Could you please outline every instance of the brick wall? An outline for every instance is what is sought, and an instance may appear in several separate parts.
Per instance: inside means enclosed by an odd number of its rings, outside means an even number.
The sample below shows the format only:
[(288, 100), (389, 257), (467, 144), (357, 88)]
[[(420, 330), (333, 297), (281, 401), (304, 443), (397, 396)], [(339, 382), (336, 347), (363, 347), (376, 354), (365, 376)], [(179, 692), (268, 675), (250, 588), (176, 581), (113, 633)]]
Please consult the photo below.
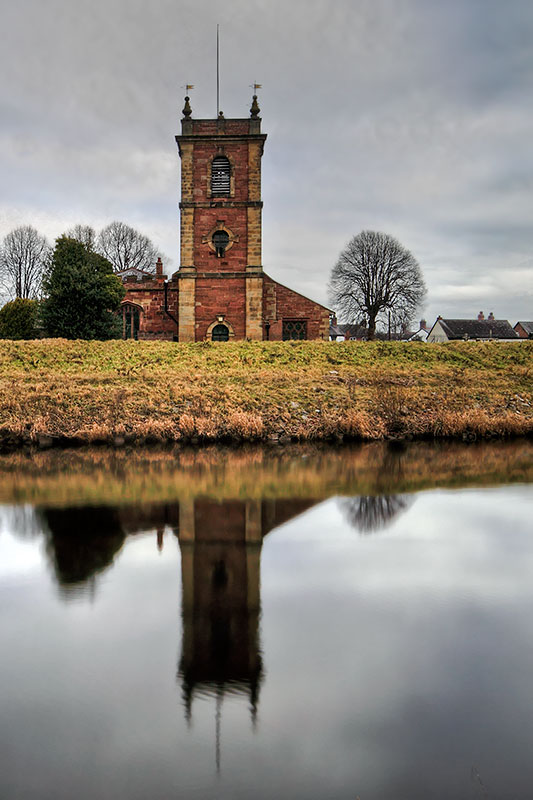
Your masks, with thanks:
[[(164, 311), (164, 275), (162, 278), (144, 279), (140, 281), (130, 278), (125, 281), (126, 294), (123, 302), (130, 302), (142, 307), (138, 337), (140, 339), (172, 340), (177, 331), (176, 325)], [(170, 281), (168, 289), (168, 304), (169, 310), (177, 319), (178, 286), (176, 281)]]
[[(247, 265), (247, 215), (246, 208), (217, 208), (195, 208), (194, 213), (194, 265), (197, 269), (205, 271), (243, 271)], [(218, 221), (223, 221), (225, 227), (238, 238), (227, 251), (223, 258), (218, 258), (208, 243), (201, 240), (216, 226)]]
[(264, 319), (271, 321), (269, 337), (273, 341), (282, 339), (282, 326), (283, 320), (307, 320), (307, 339), (329, 339), (329, 310), (323, 306), (273, 280), (265, 274), (263, 293)]
[(227, 323), (232, 327), (235, 339), (245, 339), (245, 311), (246, 307), (245, 292), (245, 276), (243, 272), (240, 276), (222, 277), (218, 278), (214, 276), (198, 277), (196, 281), (196, 341), (201, 341), (205, 339), (208, 327), (215, 321), (218, 314), (223, 314)]

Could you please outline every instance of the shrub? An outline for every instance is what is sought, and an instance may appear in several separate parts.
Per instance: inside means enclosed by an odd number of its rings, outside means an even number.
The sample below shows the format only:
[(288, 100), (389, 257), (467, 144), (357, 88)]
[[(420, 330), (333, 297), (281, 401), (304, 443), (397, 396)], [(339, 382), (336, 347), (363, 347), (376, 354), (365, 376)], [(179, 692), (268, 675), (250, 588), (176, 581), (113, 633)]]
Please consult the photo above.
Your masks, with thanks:
[(38, 317), (39, 305), (36, 300), (17, 298), (16, 300), (6, 303), (0, 311), (0, 338), (17, 340), (38, 338)]

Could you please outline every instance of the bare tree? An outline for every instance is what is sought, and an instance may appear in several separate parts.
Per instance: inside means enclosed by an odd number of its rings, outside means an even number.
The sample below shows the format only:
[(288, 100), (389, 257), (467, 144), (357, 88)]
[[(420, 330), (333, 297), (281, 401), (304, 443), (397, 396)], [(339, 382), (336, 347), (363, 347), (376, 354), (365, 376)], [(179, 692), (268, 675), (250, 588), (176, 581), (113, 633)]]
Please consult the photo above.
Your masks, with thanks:
[(0, 248), (0, 283), (8, 296), (18, 298), (36, 298), (39, 294), (44, 271), (48, 265), (51, 254), (51, 248), (44, 236), (31, 226), (19, 226), (6, 235)]
[(122, 222), (114, 221), (99, 233), (97, 250), (112, 263), (114, 270), (118, 272), (130, 268), (136, 268), (151, 272), (155, 271), (155, 263), (162, 255), (149, 238)]
[(348, 243), (332, 270), (329, 287), (331, 301), (338, 313), (348, 321), (358, 319), (364, 315), (368, 321), (368, 339), (374, 339), (376, 323), (380, 315), (389, 312), (397, 318), (410, 319), (425, 297), (426, 290), (420, 267), (414, 256), (393, 237), (380, 232), (362, 231)]
[(79, 242), (88, 250), (96, 251), (97, 243), (97, 235), (95, 229), (88, 225), (77, 224), (65, 232), (65, 236), (66, 236)]

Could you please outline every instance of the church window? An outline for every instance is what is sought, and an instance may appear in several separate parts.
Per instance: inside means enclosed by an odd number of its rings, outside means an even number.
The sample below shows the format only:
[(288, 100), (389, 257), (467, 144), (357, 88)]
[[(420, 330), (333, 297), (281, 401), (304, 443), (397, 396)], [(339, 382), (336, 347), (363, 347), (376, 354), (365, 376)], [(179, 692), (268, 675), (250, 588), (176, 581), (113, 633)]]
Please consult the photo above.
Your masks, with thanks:
[(230, 193), (230, 186), (231, 166), (227, 157), (223, 156), (218, 156), (213, 159), (211, 167), (211, 196), (228, 196)]
[(220, 258), (224, 257), (226, 249), (229, 243), (229, 234), (224, 230), (217, 230), (213, 235), (212, 239), (216, 254)]
[(138, 335), (140, 324), (140, 307), (130, 303), (124, 303), (121, 310), (123, 325), (123, 339), (138, 339)]
[(282, 335), (283, 340), (307, 340), (307, 320), (283, 320)]
[(229, 329), (225, 324), (219, 323), (213, 328), (212, 333), (212, 341), (229, 341)]

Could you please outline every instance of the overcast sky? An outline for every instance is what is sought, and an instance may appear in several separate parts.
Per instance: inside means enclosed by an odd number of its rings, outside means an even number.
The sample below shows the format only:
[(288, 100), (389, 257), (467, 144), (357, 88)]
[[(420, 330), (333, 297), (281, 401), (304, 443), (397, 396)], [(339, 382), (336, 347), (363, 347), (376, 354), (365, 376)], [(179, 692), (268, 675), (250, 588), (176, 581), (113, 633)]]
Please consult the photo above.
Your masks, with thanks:
[(227, 117), (248, 116), (253, 82), (261, 83), (260, 100), (263, 129), (268, 135), (263, 161), (263, 265), (271, 276), (321, 302), (327, 302), (327, 283), (332, 265), (349, 239), (366, 227), (395, 235), (419, 259), (429, 291), (424, 316), (473, 317), (482, 309), (512, 322), (533, 318), (533, 2), (524, 0), (199, 0), (0, 0), (2, 24), (0, 112), (0, 237), (20, 224), (32, 224), (52, 240), (78, 221), (99, 228), (118, 218), (146, 233), (170, 257), (170, 272), (179, 267), (179, 160), (173, 135), (179, 133), (185, 83), (195, 84), (191, 99), (194, 117), (216, 116), (216, 23), (221, 25), (221, 107)]

